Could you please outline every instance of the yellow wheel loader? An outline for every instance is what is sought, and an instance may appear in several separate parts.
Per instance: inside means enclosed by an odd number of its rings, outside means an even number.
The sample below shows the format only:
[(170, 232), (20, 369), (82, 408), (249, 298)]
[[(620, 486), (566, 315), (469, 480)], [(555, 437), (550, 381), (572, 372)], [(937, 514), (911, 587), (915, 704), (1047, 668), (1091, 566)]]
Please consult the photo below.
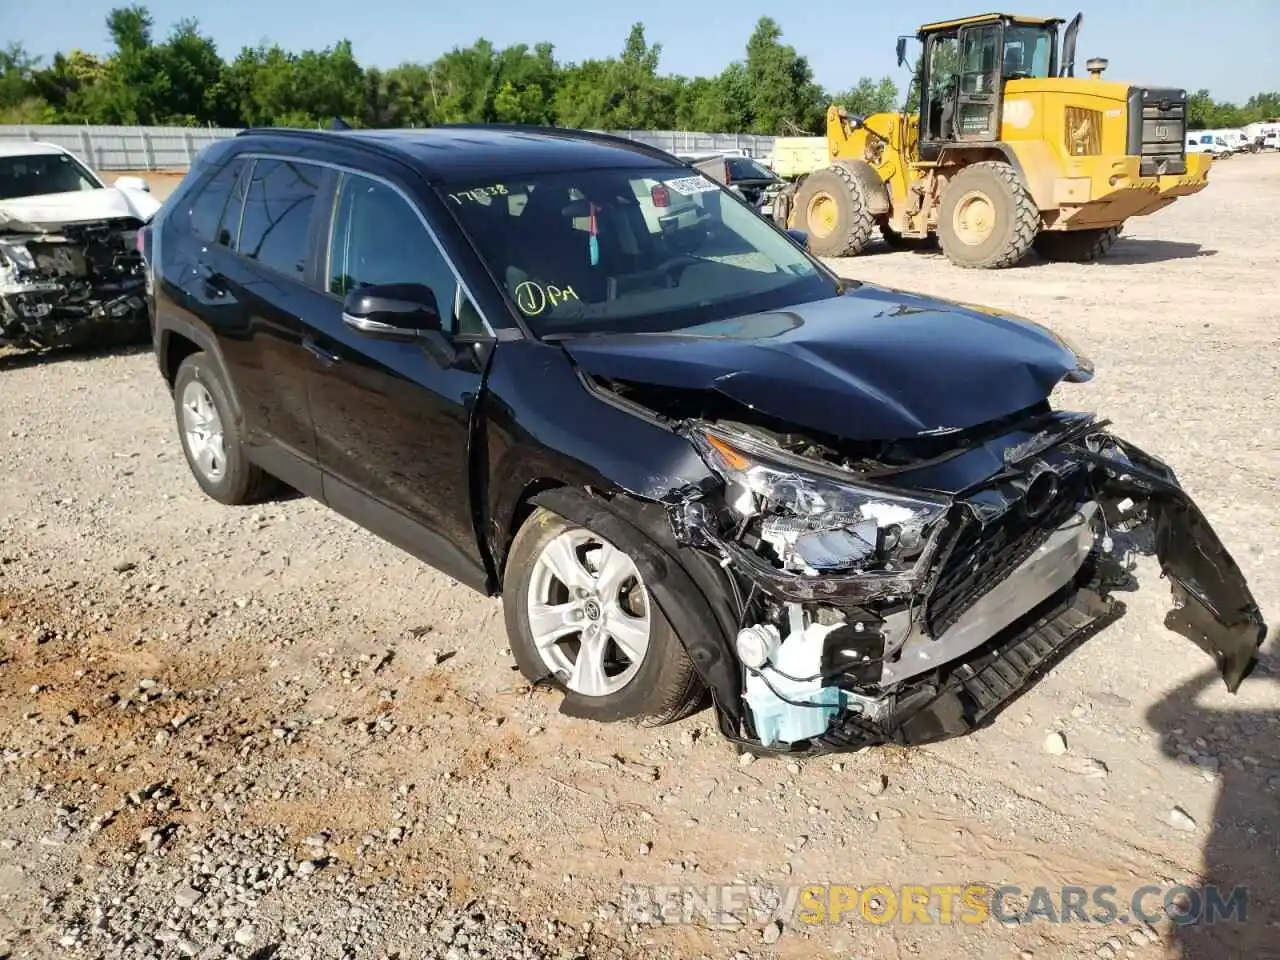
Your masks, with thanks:
[[(856, 118), (834, 105), (827, 113), (827, 166), (799, 178), (774, 202), (773, 217), (782, 226), (807, 232), (813, 253), (833, 257), (857, 255), (878, 231), (893, 246), (907, 247), (938, 243), (951, 263), (970, 268), (1004, 268), (1019, 263), (1032, 249), (1048, 260), (1087, 262), (1106, 254), (1127, 218), (1150, 214), (1207, 186), (1210, 156), (1186, 153), (1186, 90), (1129, 85), (1102, 79), (1107, 60), (1088, 60), (1089, 77), (1074, 76), (1075, 45), (1082, 17), (1078, 14), (1058, 37), (1063, 20), (989, 14), (924, 25), (916, 34), (924, 49), (918, 67), (919, 109), (914, 113), (880, 113)], [(906, 37), (898, 39), (898, 63), (906, 63)]]

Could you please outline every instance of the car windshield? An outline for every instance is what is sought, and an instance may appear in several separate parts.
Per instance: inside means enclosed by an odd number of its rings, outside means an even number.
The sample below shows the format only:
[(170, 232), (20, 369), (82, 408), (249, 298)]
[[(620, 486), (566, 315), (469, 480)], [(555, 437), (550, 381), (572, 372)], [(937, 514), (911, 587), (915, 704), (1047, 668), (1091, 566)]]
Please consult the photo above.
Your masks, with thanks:
[(0, 201), (26, 197), (100, 189), (102, 184), (70, 155), (58, 153), (50, 153), (21, 156), (0, 156)]
[(1045, 78), (1049, 75), (1055, 35), (1051, 28), (1009, 25), (1005, 32), (1003, 75), (1004, 79), (1021, 78)]
[(445, 199), (494, 276), (538, 337), (608, 332), (657, 332), (838, 295), (838, 282), (780, 233), (734, 196), (707, 177), (680, 168), (660, 167), (653, 169), (611, 169), (506, 178), (502, 183), (456, 184), (445, 189)]

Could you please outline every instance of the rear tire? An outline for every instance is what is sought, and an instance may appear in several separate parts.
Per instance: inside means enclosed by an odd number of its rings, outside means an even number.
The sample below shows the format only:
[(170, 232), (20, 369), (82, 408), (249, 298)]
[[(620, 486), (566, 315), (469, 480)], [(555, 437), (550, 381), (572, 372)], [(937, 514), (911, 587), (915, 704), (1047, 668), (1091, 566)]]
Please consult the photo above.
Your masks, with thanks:
[(983, 161), (968, 166), (955, 175), (947, 186), (940, 207), (937, 231), (943, 251), (951, 262), (960, 267), (978, 269), (1000, 269), (1014, 266), (1022, 260), (1031, 248), (1040, 228), (1040, 213), (1027, 188), (1011, 165), (1000, 161)]
[(174, 378), (173, 396), (180, 441), (190, 469), (201, 489), (213, 499), (227, 505), (241, 505), (255, 503), (267, 498), (276, 489), (277, 481), (248, 459), (243, 449), (240, 428), (234, 417), (227, 390), (213, 364), (205, 353), (197, 352), (185, 357)]
[(509, 552), (503, 586), (504, 614), (512, 653), (523, 675), (532, 682), (545, 680), (563, 693), (571, 714), (602, 722), (633, 720), (649, 726), (673, 722), (695, 711), (703, 703), (704, 687), (680, 639), (653, 600), (632, 558), (647, 549), (639, 534), (630, 543), (613, 542), (540, 506), (518, 530)]
[(1089, 263), (1096, 261), (1106, 255), (1119, 237), (1120, 227), (1107, 228), (1041, 233), (1036, 239), (1033, 246), (1037, 254), (1047, 261), (1056, 262)]
[(860, 185), (851, 172), (843, 166), (836, 165), (812, 173), (804, 181), (795, 196), (796, 218), (808, 235), (811, 252), (819, 257), (841, 257), (858, 255), (871, 241), (876, 219), (869, 211)]

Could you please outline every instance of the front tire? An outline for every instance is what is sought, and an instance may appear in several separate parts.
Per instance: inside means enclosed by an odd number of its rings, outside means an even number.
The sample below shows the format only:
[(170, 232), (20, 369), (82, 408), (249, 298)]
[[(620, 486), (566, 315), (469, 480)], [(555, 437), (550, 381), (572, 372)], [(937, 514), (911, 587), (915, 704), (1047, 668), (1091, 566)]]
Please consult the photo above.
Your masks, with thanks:
[(214, 366), (204, 352), (196, 352), (185, 358), (179, 367), (174, 380), (173, 396), (180, 441), (190, 469), (201, 489), (213, 499), (228, 505), (241, 505), (257, 502), (269, 495), (275, 484), (274, 479), (248, 460), (243, 450), (240, 429), (234, 418), (227, 390)]
[(679, 638), (650, 596), (631, 554), (644, 548), (641, 542), (617, 544), (544, 508), (537, 508), (517, 533), (509, 553), (503, 591), (504, 612), (512, 653), (523, 675), (532, 682), (545, 680), (563, 692), (572, 714), (603, 722), (636, 720), (645, 725), (657, 725), (684, 718), (701, 704), (703, 686)]
[(797, 217), (808, 236), (811, 253), (821, 257), (836, 257), (855, 256), (870, 244), (875, 226), (875, 218), (870, 212), (860, 184), (848, 169), (839, 164), (811, 173), (799, 187), (795, 197)]
[(998, 161), (982, 161), (964, 168), (951, 179), (942, 198), (937, 229), (943, 252), (952, 263), (960, 267), (978, 269), (1000, 269), (1014, 266), (1022, 260), (1031, 248), (1040, 228), (1040, 213), (1026, 186), (1010, 164)]
[(1037, 254), (1047, 261), (1056, 262), (1087, 263), (1096, 261), (1106, 255), (1119, 237), (1120, 227), (1105, 228), (1041, 233), (1036, 239), (1033, 245)]

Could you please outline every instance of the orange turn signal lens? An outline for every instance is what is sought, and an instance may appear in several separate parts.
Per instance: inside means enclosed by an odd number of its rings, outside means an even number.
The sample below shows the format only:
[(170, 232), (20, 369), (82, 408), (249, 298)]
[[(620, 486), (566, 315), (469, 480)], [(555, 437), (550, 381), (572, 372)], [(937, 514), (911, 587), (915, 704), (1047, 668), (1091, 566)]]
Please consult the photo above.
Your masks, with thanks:
[(712, 435), (707, 435), (706, 440), (721, 457), (727, 466), (736, 470), (745, 470), (751, 462), (738, 451), (724, 441)]

